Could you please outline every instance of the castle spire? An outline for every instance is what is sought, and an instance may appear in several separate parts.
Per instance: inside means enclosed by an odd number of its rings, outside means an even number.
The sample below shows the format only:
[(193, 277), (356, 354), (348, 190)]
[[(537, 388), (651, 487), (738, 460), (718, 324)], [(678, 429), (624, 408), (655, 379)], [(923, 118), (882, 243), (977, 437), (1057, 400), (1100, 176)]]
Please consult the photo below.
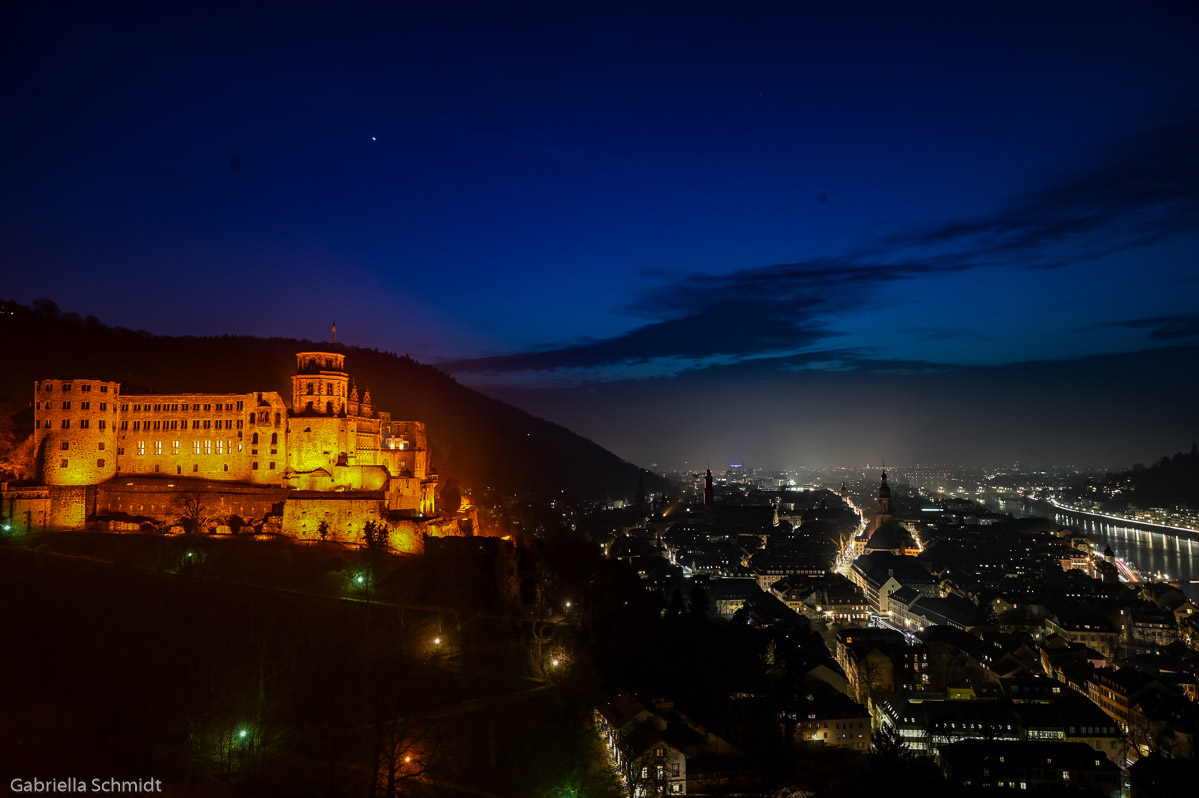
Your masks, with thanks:
[(336, 338), (337, 330), (336, 325), (336, 321), (334, 318), (332, 325), (332, 341), (336, 343)]

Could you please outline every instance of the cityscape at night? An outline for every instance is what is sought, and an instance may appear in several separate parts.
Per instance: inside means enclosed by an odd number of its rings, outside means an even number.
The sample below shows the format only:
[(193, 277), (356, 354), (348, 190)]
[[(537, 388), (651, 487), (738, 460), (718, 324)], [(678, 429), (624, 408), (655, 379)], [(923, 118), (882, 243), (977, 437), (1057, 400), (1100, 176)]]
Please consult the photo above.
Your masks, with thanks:
[(1192, 3), (656, 2), (114, 4), (16, 1), (0, 11), (7, 98), (0, 175), (0, 608), (0, 786), (11, 794), (169, 795), (184, 798), (543, 798), (985, 796), (1182, 798), (1199, 782), (1199, 8)]

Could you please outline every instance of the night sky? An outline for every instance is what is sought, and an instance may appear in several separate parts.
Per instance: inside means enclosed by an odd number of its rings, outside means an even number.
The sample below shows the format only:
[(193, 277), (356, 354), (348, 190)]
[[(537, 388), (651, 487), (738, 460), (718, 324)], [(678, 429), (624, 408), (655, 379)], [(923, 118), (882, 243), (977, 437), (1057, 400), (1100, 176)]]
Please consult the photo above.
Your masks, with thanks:
[(291, 4), (77, 4), (14, 1), (0, 15), (4, 87), (0, 297), (28, 303), (41, 296), (109, 323), (167, 334), (257, 334), (325, 339), (335, 318), (341, 342), (411, 354), (480, 389), (575, 429), (627, 458), (666, 467), (745, 460), (752, 465), (948, 461), (1128, 465), (1190, 447), (1199, 425), (1199, 5), (1180, 3), (639, 2)]

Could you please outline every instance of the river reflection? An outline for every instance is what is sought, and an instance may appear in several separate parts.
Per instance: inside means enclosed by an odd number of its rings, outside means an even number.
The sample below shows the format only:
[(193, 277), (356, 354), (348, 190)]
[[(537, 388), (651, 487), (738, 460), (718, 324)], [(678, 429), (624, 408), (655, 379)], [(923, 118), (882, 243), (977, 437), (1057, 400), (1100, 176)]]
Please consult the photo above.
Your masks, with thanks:
[(1199, 578), (1199, 541), (1174, 536), (1096, 519), (1083, 515), (1058, 512), (1047, 507), (1039, 512), (1034, 504), (1027, 508), (1020, 502), (991, 499), (986, 504), (993, 510), (1009, 513), (1015, 517), (1049, 517), (1062, 526), (1071, 526), (1086, 535), (1101, 548), (1109, 544), (1116, 555), (1132, 565), (1147, 578), (1154, 578), (1158, 574), (1168, 575), (1170, 580), (1182, 580), (1184, 592), (1193, 600), (1199, 601), (1199, 584), (1190, 584)]

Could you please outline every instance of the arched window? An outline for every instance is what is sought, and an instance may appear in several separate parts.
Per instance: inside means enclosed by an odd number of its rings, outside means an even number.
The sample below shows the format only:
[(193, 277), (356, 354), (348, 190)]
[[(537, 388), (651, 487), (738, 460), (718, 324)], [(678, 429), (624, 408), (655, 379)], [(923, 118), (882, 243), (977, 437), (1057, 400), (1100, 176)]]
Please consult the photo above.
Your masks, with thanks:
[(278, 441), (278, 434), (276, 433), (272, 433), (271, 440), (271, 444), (272, 446), (277, 445)]
[(307, 385), (307, 395), (313, 395), (314, 391), (314, 384), (310, 381)]
[(251, 441), (252, 445), (257, 445), (259, 436), (258, 433), (254, 432), (252, 436), (252, 440)]
[(276, 412), (275, 416), (275, 420), (274, 422), (276, 426), (280, 424), (281, 422), (281, 413), (277, 412)]

